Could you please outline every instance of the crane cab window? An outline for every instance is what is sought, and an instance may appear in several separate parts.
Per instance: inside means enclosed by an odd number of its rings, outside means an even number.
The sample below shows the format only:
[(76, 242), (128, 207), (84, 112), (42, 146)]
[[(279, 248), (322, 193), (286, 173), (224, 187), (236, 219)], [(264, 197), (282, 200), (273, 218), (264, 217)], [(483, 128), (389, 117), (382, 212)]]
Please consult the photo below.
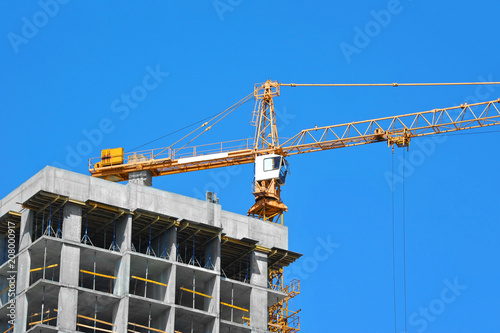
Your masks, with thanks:
[(275, 157), (265, 158), (263, 162), (263, 168), (265, 172), (270, 171), (276, 170), (280, 168), (281, 164), (281, 157), (277, 156), (279, 157)]

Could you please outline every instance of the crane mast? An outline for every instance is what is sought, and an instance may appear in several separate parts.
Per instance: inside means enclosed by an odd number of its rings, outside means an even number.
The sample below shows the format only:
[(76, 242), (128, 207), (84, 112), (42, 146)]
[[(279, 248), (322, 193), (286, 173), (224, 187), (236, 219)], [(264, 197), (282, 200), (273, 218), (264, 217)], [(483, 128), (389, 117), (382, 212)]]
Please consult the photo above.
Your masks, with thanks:
[[(256, 129), (253, 149), (255, 156), (262, 155), (261, 151), (266, 150), (268, 154), (277, 154), (281, 153), (279, 142), (273, 98), (279, 96), (280, 90), (279, 82), (269, 80), (264, 83), (255, 85), (254, 92), (257, 107), (255, 111), (257, 114)], [(260, 179), (255, 178), (253, 182), (253, 190), (252, 192), (255, 197), (255, 204), (248, 210), (248, 215), (265, 220), (273, 221), (277, 218), (280, 219), (282, 225), (282, 214), (288, 210), (287, 206), (281, 201), (281, 185), (278, 181), (278, 178)], [(255, 174), (260, 166), (256, 162), (255, 167)]]

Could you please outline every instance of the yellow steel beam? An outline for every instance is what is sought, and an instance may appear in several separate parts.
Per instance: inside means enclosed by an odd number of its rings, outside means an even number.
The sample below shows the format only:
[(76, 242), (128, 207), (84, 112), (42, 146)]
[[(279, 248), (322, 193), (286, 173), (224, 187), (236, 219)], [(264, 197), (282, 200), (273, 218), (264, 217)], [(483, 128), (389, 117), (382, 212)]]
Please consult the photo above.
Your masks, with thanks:
[(156, 219), (138, 232), (137, 231), (136, 235), (141, 235), (143, 231), (144, 231), (148, 230), (150, 226), (154, 224), (160, 220), (160, 216), (156, 216)]
[(45, 269), (54, 268), (52, 267), (56, 267), (59, 265), (57, 264), (52, 264), (54, 265), (50, 265), (48, 266), (42, 267), (31, 269), (30, 268), (30, 272), (34, 272), (39, 271)]
[(188, 292), (192, 293), (208, 298), (212, 299), (213, 297), (209, 295), (199, 292), (192, 290), (182, 287), (180, 287), (180, 289)]
[[(30, 318), (36, 316), (38, 316), (42, 313), (37, 313), (33, 314), (27, 317)], [(48, 310), (43, 313), (44, 314), (46, 314), (51, 312), (53, 310)], [(57, 310), (56, 311), (57, 313)]]
[(60, 195), (53, 195), (53, 197), (55, 196), (55, 198), (50, 202), (41, 207), (37, 212), (36, 210), (36, 214), (37, 214), (45, 209), (54, 203), (59, 199), (62, 197)]
[(116, 333), (115, 331), (91, 326), (79, 323), (76, 324), (76, 325), (81, 327), (88, 328), (93, 330), (102, 331), (100, 332)]
[(80, 272), (96, 276), (103, 277), (111, 279), (116, 279), (114, 280), (118, 279), (114, 276), (102, 274), (80, 269)]
[(57, 315), (56, 317), (49, 318), (42, 321), (38, 321), (29, 323), (30, 326), (46, 322), (56, 319), (57, 319)]
[(163, 283), (148, 279), (140, 277), (134, 276), (131, 277), (134, 279), (135, 279), (151, 283), (167, 287), (167, 284)]
[(95, 318), (89, 317), (82, 315), (77, 315), (77, 317), (85, 319), (92, 321), (93, 321), (105, 324), (115, 327), (116, 325), (112, 323), (101, 320)]
[(233, 308), (247, 312), (249, 312), (249, 310), (244, 308), (232, 305), (224, 302), (220, 302), (220, 304), (225, 306)]
[(92, 201), (89, 200), (87, 203), (92, 206), (97, 206), (95, 207), (100, 208), (114, 213), (123, 215), (125, 213), (130, 213), (128, 210), (114, 206), (109, 205)]

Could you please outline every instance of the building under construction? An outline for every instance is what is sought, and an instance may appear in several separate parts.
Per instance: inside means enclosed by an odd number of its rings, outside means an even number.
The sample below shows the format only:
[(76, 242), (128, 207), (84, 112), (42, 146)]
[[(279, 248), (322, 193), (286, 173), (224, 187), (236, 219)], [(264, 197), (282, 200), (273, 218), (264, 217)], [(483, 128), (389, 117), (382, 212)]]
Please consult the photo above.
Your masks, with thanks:
[(294, 332), (300, 329), (296, 313), (287, 309), (287, 300), (300, 292), (296, 280), (285, 287), (281, 270), (301, 256), (288, 250), (288, 230), (285, 226), (222, 210), (212, 193), (203, 201), (145, 186), (142, 179), (131, 180), (125, 185), (51, 167), (46, 167), (0, 201), (0, 223), (2, 258), (0, 269), (0, 332), (215, 332), (234, 333), (278, 331)]

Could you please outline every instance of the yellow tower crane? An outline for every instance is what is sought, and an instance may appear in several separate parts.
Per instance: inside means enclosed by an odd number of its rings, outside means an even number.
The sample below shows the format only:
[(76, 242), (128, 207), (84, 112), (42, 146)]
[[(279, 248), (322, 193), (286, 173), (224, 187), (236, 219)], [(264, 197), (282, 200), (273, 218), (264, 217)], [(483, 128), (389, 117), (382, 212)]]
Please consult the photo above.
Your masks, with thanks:
[[(254, 97), (256, 103), (252, 122), (256, 129), (254, 138), (204, 145), (175, 148), (175, 143), (168, 147), (124, 154), (122, 148), (102, 150), (101, 157), (89, 160), (89, 170), (92, 176), (114, 181), (128, 180), (131, 173), (141, 171), (150, 171), (152, 176), (158, 176), (244, 164), (255, 163), (255, 180), (253, 184), (253, 193), (256, 201), (249, 210), (248, 215), (264, 220), (283, 224), (283, 213), (287, 211), (287, 206), (281, 201), (281, 186), (285, 184), (288, 168), (286, 157), (293, 155), (380, 142), (387, 142), (389, 147), (408, 147), (412, 138), (491, 126), (500, 125), (500, 99), (472, 104), (467, 104), (421, 112), (307, 129), (303, 130), (281, 143), (278, 135), (273, 98), (280, 95), (280, 87), (319, 86), (428, 86), (500, 84), (499, 82), (373, 84), (286, 84), (269, 80), (255, 85), (253, 94), (248, 95), (214, 119), (214, 124), (218, 122), (234, 109)], [(297, 282), (284, 287), (282, 268), (268, 272), (271, 286), (287, 293), (288, 297), (270, 308), (269, 330), (273, 332), (297, 332), (299, 329), (297, 313), (288, 309), (288, 300), (298, 294), (300, 286)], [(203, 133), (214, 125), (207, 122), (202, 125)]]

